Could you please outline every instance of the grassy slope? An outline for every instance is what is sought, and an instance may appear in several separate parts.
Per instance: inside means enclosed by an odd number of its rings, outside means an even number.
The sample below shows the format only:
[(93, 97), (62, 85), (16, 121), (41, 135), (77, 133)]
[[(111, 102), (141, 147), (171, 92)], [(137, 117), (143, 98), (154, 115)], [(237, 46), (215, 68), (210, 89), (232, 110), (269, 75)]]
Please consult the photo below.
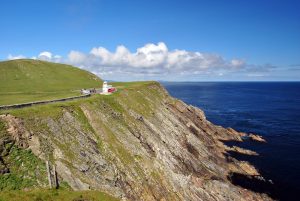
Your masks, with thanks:
[(105, 193), (98, 191), (74, 191), (60, 190), (56, 190), (52, 189), (54, 190), (44, 190), (22, 191), (0, 191), (0, 201), (7, 201), (11, 200), (18, 201), (116, 201), (119, 199), (114, 198), (111, 196)]
[[(86, 99), (82, 99), (58, 103), (49, 104), (17, 109), (0, 111), (0, 113), (9, 113), (13, 115), (24, 119), (28, 119), (27, 123), (32, 122), (32, 125), (26, 125), (34, 130), (35, 126), (33, 121), (29, 120), (32, 118), (41, 118), (39, 119), (48, 118), (59, 119), (63, 109), (71, 108), (79, 113), (79, 105), (86, 105), (91, 108), (96, 107), (97, 109), (99, 105), (106, 104), (110, 106), (115, 111), (121, 112), (125, 115), (128, 115), (126, 109), (121, 106), (118, 102), (123, 102), (130, 106), (136, 111), (146, 116), (151, 115), (152, 110), (155, 108), (153, 104), (149, 109), (150, 102), (146, 98), (156, 99), (161, 102), (163, 96), (155, 88), (151, 89), (151, 86), (157, 86), (158, 84), (154, 82), (128, 82), (126, 83), (116, 82), (112, 85), (117, 87), (118, 91), (110, 96), (99, 95), (95, 95)], [(8, 191), (11, 189), (22, 189), (23, 186), (20, 186), (16, 183), (8, 181), (10, 185), (9, 188), (4, 187), (2, 193), (0, 190), (0, 200), (46, 200), (116, 200), (100, 191), (89, 191), (85, 192), (79, 191), (76, 192), (67, 190), (52, 190), (38, 189), (28, 192), (20, 190)], [(134, 164), (135, 156), (131, 155), (120, 143), (116, 138), (108, 126), (107, 129), (108, 136), (104, 139), (100, 140), (110, 145), (110, 149), (117, 154), (121, 161), (125, 164)], [(79, 121), (89, 129), (90, 125), (84, 116), (81, 118), (77, 117)], [(17, 161), (11, 160), (11, 166), (17, 165)], [(115, 123), (125, 124), (125, 122), (117, 120), (119, 122), (112, 122)], [(0, 176), (4, 181), (8, 175)], [(64, 150), (68, 151), (72, 152), (72, 150)]]
[(68, 97), (68, 96), (79, 95), (79, 89), (85, 88), (100, 87), (102, 82), (103, 81), (93, 74), (83, 70), (67, 65), (35, 60), (26, 60), (22, 59), (18, 60), (0, 62), (0, 105), (20, 103), (33, 101), (44, 100)]
[[(146, 81), (142, 82), (113, 82), (112, 85), (117, 88), (117, 92), (107, 96), (98, 94), (92, 96), (88, 98), (83, 99), (79, 99), (65, 102), (54, 103), (43, 105), (39, 105), (31, 107), (27, 107), (20, 109), (0, 110), (0, 114), (9, 113), (16, 116), (24, 118), (28, 118), (33, 116), (46, 117), (50, 117), (57, 116), (61, 111), (63, 107), (77, 107), (83, 103), (100, 103), (104, 102), (110, 105), (117, 110), (121, 107), (117, 102), (121, 101), (127, 104), (132, 106), (141, 114), (146, 115), (150, 112), (148, 107), (146, 103), (150, 102), (145, 97), (150, 97), (153, 99), (161, 99), (161, 95), (160, 92), (154, 89), (150, 91), (147, 87), (153, 85), (158, 85), (158, 83), (151, 81)], [(140, 93), (140, 90), (147, 94), (147, 95)], [(124, 94), (128, 94), (125, 97)]]

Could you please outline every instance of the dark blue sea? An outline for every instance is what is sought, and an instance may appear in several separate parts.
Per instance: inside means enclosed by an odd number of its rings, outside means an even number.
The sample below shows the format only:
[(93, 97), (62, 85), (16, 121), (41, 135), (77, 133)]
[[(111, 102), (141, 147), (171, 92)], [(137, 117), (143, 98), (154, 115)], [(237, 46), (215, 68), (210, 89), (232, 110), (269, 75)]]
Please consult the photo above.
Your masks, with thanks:
[[(268, 189), (266, 193), (272, 194), (272, 196), (281, 200), (300, 200), (300, 98), (300, 82), (183, 82), (179, 83), (167, 82), (163, 82), (163, 84), (171, 95), (182, 100), (187, 103), (198, 107), (205, 111), (208, 120), (216, 124), (226, 127), (231, 127), (239, 131), (256, 133), (264, 136), (268, 143), (257, 143), (250, 141), (239, 143), (233, 142), (233, 144), (256, 151), (261, 155), (258, 156), (252, 156), (234, 155), (237, 159), (249, 161), (257, 167), (264, 177), (268, 180), (272, 180), (274, 184), (270, 184), (272, 190)], [(258, 187), (255, 191), (263, 192), (266, 190)]]

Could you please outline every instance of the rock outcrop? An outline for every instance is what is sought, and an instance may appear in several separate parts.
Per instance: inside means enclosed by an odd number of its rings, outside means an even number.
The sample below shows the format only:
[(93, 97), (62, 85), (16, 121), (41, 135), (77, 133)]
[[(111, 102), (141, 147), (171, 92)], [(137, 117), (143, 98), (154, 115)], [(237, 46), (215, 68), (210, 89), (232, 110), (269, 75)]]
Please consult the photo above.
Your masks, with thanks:
[(254, 141), (260, 142), (264, 142), (265, 144), (266, 140), (264, 139), (263, 138), (263, 137), (259, 135), (257, 135), (250, 133), (249, 136), (250, 139)]
[(125, 200), (266, 200), (272, 200), (268, 195), (254, 192), (235, 185), (231, 182), (230, 177), (233, 173), (249, 176), (259, 176), (258, 170), (249, 163), (232, 158), (228, 152), (232, 150), (248, 154), (256, 153), (236, 147), (229, 148), (222, 143), (229, 140), (242, 141), (247, 134), (238, 132), (231, 128), (227, 129), (213, 124), (206, 119), (203, 111), (171, 97), (158, 83), (149, 83), (141, 86), (128, 87), (111, 96), (95, 96), (85, 100), (75, 101), (68, 104), (57, 104), (27, 109), (22, 112), (12, 111), (10, 115), (1, 115), (1, 120), (7, 123), (9, 132), (19, 145), (32, 150), (41, 160), (48, 160), (56, 165), (60, 182), (65, 181), (75, 190), (98, 189)]
[(233, 147), (226, 147), (226, 150), (229, 151), (237, 152), (238, 153), (248, 155), (253, 155), (255, 156), (260, 155), (258, 153), (250, 150), (235, 146), (231, 146)]

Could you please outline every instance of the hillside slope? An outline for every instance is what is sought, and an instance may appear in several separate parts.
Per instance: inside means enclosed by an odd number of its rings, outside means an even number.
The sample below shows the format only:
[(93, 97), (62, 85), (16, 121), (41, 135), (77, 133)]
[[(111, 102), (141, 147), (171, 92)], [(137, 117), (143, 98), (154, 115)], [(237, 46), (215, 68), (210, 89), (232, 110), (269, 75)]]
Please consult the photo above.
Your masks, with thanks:
[[(2, 112), (0, 119), (2, 123), (2, 131), (10, 140), (14, 141), (14, 145), (30, 151), (42, 161), (48, 161), (56, 166), (60, 184), (67, 183), (73, 190), (100, 190), (116, 197), (126, 200), (223, 200), (272, 200), (267, 195), (254, 192), (233, 184), (230, 177), (235, 174), (251, 177), (259, 176), (257, 170), (247, 162), (238, 161), (230, 156), (228, 150), (233, 150), (223, 145), (222, 140), (237, 140), (241, 141), (244, 134), (217, 126), (206, 120), (203, 111), (173, 98), (156, 82), (145, 82), (143, 83), (115, 83), (118, 87), (118, 92), (110, 96), (96, 95), (87, 99), (69, 102), (38, 106)], [(38, 181), (33, 188), (44, 187), (43, 178), (35, 177)], [(10, 166), (6, 155), (3, 159), (2, 170)], [(7, 140), (2, 140), (4, 148)], [(33, 187), (24, 184), (28, 189)]]
[(68, 65), (36, 60), (20, 59), (21, 60), (16, 60), (0, 62), (0, 105), (8, 104), (21, 103), (32, 101), (45, 100), (50, 99), (61, 98), (79, 94), (79, 89), (86, 88), (101, 87), (102, 83), (102, 80), (93, 74), (84, 70)]

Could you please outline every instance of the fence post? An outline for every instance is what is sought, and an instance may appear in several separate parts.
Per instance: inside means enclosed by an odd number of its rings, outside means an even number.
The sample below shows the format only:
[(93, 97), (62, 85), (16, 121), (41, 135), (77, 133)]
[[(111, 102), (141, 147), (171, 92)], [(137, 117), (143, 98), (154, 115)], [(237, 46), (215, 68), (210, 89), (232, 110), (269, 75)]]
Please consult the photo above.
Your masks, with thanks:
[(51, 174), (50, 170), (49, 161), (46, 161), (47, 173), (48, 177), (49, 187), (52, 188)]
[(53, 174), (54, 178), (54, 187), (57, 188), (58, 188), (58, 183), (57, 178), (56, 167), (57, 166), (53, 165), (53, 172), (54, 176)]

